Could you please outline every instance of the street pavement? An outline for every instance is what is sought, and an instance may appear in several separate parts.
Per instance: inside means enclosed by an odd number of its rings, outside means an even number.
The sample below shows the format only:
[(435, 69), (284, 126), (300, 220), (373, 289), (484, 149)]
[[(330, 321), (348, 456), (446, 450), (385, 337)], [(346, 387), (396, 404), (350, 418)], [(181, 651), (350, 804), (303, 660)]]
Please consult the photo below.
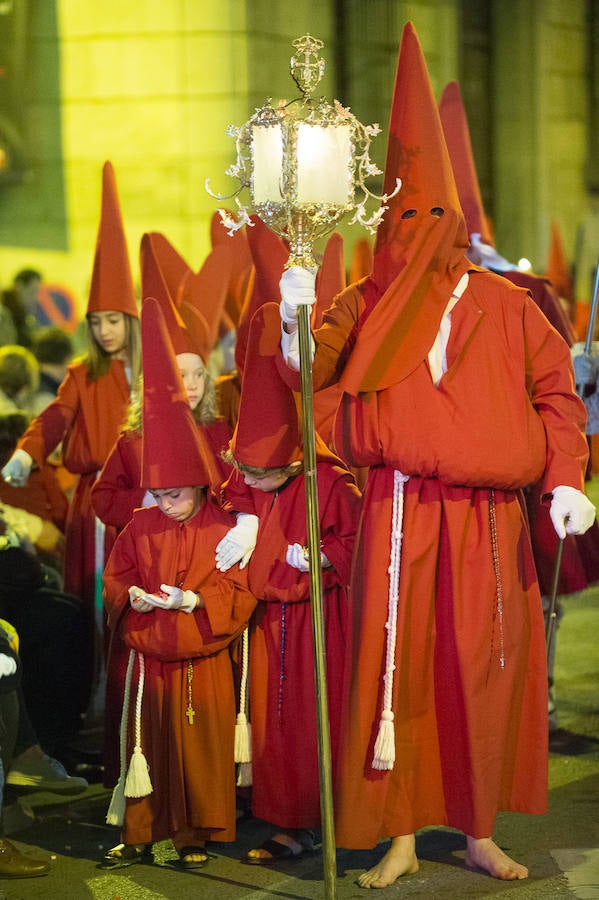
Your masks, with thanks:
[[(599, 586), (564, 600), (565, 613), (558, 632), (556, 681), (560, 730), (551, 738), (549, 812), (543, 817), (504, 813), (498, 817), (495, 838), (505, 851), (530, 868), (528, 880), (502, 883), (464, 866), (464, 837), (451, 829), (429, 828), (417, 834), (420, 871), (379, 892), (382, 897), (455, 898), (510, 897), (518, 900), (564, 898), (599, 899), (599, 643), (596, 636), (599, 619)], [(325, 893), (321, 852), (268, 867), (249, 866), (240, 861), (243, 853), (272, 834), (268, 824), (249, 817), (240, 822), (236, 844), (211, 844), (209, 850), (214, 855), (204, 869), (186, 873), (176, 868), (176, 855), (169, 841), (155, 846), (155, 865), (137, 865), (115, 872), (97, 868), (105, 851), (119, 842), (118, 830), (104, 823), (110, 795), (100, 784), (92, 784), (85, 793), (69, 800), (46, 793), (21, 794), (8, 810), (9, 837), (25, 852), (52, 859), (50, 875), (26, 880), (0, 879), (0, 900), (177, 900), (227, 900), (231, 898), (287, 900), (363, 898), (365, 893), (356, 883), (357, 875), (383, 855), (384, 843), (372, 851), (338, 851), (335, 893)]]

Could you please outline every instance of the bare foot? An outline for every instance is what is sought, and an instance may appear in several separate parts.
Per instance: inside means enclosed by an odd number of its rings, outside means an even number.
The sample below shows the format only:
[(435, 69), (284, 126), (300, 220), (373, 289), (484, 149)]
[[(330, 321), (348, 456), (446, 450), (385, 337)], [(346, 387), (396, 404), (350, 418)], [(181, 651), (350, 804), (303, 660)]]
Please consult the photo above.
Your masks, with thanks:
[(400, 876), (417, 872), (419, 868), (415, 850), (415, 838), (414, 833), (393, 838), (391, 842), (391, 847), (379, 862), (373, 867), (358, 877), (358, 885), (363, 888), (384, 888), (394, 883)]
[(475, 839), (467, 835), (467, 849), (465, 859), (466, 865), (473, 868), (479, 868), (487, 872), (495, 878), (503, 880), (520, 880), (528, 877), (528, 869), (510, 858), (499, 848), (491, 838)]

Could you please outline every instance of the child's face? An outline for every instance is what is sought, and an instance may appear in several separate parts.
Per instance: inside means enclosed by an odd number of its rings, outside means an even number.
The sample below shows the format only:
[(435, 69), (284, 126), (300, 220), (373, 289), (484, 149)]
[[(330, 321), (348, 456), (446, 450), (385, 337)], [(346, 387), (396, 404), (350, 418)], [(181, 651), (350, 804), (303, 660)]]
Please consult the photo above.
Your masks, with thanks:
[(201, 488), (189, 485), (189, 487), (180, 487), (168, 489), (153, 489), (149, 491), (155, 499), (158, 506), (166, 516), (178, 522), (183, 522), (190, 518), (200, 507)]
[(271, 492), (275, 491), (285, 483), (289, 477), (287, 471), (275, 470), (260, 477), (246, 472), (243, 476), (245, 484), (255, 489), (265, 492)]
[(191, 353), (182, 353), (177, 355), (177, 361), (180, 373), (187, 395), (191, 410), (195, 410), (201, 401), (203, 397), (205, 389), (205, 369), (203, 361), (199, 355)]
[(102, 312), (94, 312), (89, 315), (89, 321), (92, 333), (94, 338), (100, 347), (108, 354), (112, 356), (118, 354), (125, 348), (126, 338), (126, 328), (125, 317), (122, 312), (112, 311), (106, 311)]

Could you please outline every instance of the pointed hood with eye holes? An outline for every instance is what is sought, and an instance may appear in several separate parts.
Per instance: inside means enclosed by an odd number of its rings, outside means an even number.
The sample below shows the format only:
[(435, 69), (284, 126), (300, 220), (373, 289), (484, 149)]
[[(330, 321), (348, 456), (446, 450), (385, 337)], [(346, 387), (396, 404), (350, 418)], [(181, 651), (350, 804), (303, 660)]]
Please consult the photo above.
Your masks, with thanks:
[(399, 53), (390, 120), (384, 187), (385, 192), (392, 192), (397, 176), (403, 181), (399, 193), (389, 201), (389, 207), (377, 231), (372, 274), (359, 285), (366, 307), (356, 343), (341, 380), (344, 391), (352, 394), (383, 389), (402, 380), (424, 360), (435, 339), (444, 310), (459, 279), (472, 266), (464, 255), (468, 245), (467, 233), (438, 112), (422, 50), (413, 25), (410, 21), (404, 28)]

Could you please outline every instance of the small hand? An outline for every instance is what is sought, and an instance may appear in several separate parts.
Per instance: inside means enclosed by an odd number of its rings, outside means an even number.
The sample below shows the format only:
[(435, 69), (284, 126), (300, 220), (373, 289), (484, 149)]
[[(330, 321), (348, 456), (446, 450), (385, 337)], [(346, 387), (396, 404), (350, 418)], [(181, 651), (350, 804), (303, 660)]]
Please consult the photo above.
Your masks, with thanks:
[(154, 603), (149, 599), (154, 595), (149, 595), (140, 588), (136, 586), (131, 586), (129, 590), (130, 605), (136, 612), (145, 613), (151, 612), (155, 607)]
[(184, 590), (178, 587), (165, 584), (161, 584), (160, 589), (160, 596), (153, 595), (153, 601), (155, 606), (167, 610), (180, 610), (187, 613), (193, 612), (198, 605), (199, 598), (197, 594), (190, 590)]
[(17, 663), (15, 659), (7, 654), (0, 653), (0, 678), (13, 675), (17, 669)]
[(217, 570), (226, 571), (239, 561), (239, 568), (243, 569), (247, 564), (255, 547), (258, 532), (259, 520), (255, 515), (239, 513), (237, 517), (237, 525), (231, 528), (217, 546), (215, 559)]
[[(307, 547), (304, 547), (298, 543), (288, 545), (286, 556), (287, 563), (302, 572), (309, 572), (309, 552)], [(322, 568), (330, 568), (331, 564), (325, 554), (321, 551), (320, 556)]]
[(26, 485), (33, 463), (33, 458), (25, 450), (16, 449), (1, 471), (2, 478), (8, 483), (16, 487), (21, 487)]
[(309, 558), (308, 549), (297, 543), (288, 545), (286, 554), (286, 562), (291, 566), (297, 569), (301, 572), (309, 572)]

